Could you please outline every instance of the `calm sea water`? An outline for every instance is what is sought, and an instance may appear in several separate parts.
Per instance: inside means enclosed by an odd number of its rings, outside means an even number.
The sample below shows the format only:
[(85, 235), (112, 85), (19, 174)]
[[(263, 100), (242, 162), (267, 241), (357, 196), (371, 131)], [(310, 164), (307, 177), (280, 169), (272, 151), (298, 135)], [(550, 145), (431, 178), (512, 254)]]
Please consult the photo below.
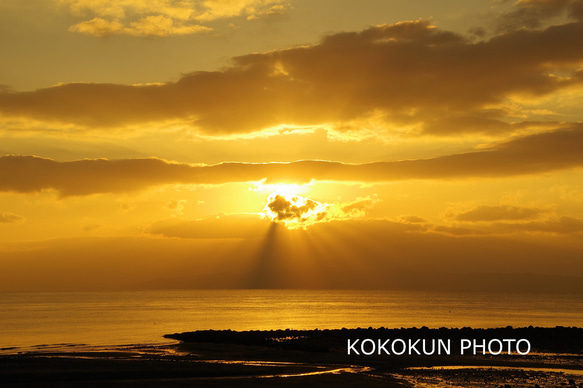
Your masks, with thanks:
[(256, 290), (188, 290), (178, 291), (56, 293), (0, 293), (0, 346), (5, 353), (26, 350), (38, 345), (68, 344), (113, 345), (169, 342), (161, 337), (168, 333), (208, 329), (257, 330), (293, 328), (292, 329), (379, 327), (463, 327), (546, 326), (583, 326), (583, 297), (567, 295), (543, 295), (484, 293), (456, 293), (368, 291)]

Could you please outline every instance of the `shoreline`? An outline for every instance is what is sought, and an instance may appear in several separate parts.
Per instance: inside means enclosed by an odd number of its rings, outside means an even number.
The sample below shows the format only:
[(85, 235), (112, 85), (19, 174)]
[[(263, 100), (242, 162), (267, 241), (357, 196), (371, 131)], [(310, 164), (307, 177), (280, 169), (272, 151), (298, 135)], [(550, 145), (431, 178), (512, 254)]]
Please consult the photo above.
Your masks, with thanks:
[[(368, 386), (403, 387), (426, 384), (430, 381), (480, 387), (499, 387), (509, 383), (521, 387), (564, 385), (583, 387), (583, 328), (554, 327), (556, 328), (440, 329), (415, 328), (403, 329), (369, 329), (245, 331), (241, 332), (212, 330), (169, 334), (165, 338), (178, 339), (178, 343), (91, 347), (68, 346), (65, 350), (52, 350), (46, 347), (40, 352), (0, 355), (0, 381), (15, 387), (72, 387), (81, 384), (87, 387), (128, 386), (195, 386), (279, 386), (288, 387), (319, 385), (346, 387)], [(528, 332), (535, 348), (529, 355), (476, 355), (420, 356), (374, 355), (366, 356), (348, 355), (345, 340), (349, 337), (385, 338), (398, 333), (401, 338), (422, 336), (426, 338), (470, 336), (476, 339), (489, 336), (525, 336)], [(545, 337), (547, 342), (537, 342), (537, 338)], [(466, 384), (460, 383), (459, 378), (466, 379)], [(582, 346), (575, 352), (574, 346)]]

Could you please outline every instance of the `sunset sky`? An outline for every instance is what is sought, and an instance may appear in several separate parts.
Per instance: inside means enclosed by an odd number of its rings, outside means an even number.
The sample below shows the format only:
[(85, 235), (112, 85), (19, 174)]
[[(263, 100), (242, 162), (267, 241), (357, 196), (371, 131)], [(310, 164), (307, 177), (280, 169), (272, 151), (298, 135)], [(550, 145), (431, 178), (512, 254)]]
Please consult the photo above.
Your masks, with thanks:
[(4, 0), (0, 8), (0, 291), (48, 291), (182, 288), (380, 288), (444, 290), (583, 291), (583, 0), (357, 0)]

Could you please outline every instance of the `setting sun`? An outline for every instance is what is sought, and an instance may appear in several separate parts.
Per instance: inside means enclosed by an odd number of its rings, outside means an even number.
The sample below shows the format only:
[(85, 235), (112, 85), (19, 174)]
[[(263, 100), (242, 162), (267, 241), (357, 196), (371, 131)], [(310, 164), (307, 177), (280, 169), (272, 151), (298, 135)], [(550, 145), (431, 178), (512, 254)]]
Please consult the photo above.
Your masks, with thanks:
[(259, 191), (271, 194), (274, 193), (284, 196), (304, 195), (309, 191), (308, 185), (301, 185), (293, 183), (280, 183), (274, 184), (262, 183), (257, 186), (256, 190)]
[[(79, 386), (97, 379), (103, 384), (180, 385), (311, 386), (397, 386), (394, 373), (433, 375), (444, 371), (409, 369), (409, 365), (541, 365), (541, 360), (519, 361), (506, 353), (500, 363), (492, 358), (402, 359), (392, 347), (385, 367), (382, 338), (399, 339), (384, 329), (414, 327), (413, 334), (427, 336), (431, 328), (449, 328), (466, 339), (465, 327), (504, 328), (499, 338), (527, 338), (509, 336), (512, 327), (553, 327), (571, 341), (563, 329), (583, 321), (583, 0), (475, 0), (471, 1), (399, 0), (53, 0), (0, 2), (0, 382), (22, 375), (22, 383)], [(164, 334), (191, 331), (209, 331), (165, 357), (158, 346)], [(88, 345), (103, 346), (95, 368), (52, 352), (59, 348), (84, 355)], [(563, 348), (535, 350), (537, 355), (583, 350), (583, 328), (580, 341)], [(103, 367), (118, 353), (127, 374)], [(358, 334), (361, 354), (350, 354), (352, 333)], [(151, 344), (147, 350), (122, 350), (121, 344)], [(432, 379), (445, 386), (484, 385)], [(145, 360), (137, 370), (127, 361), (135, 355)], [(60, 379), (57, 364), (75, 373)], [(528, 386), (559, 386), (545, 381), (529, 381)], [(35, 349), (52, 356), (37, 363)], [(549, 365), (573, 365), (548, 358)], [(2, 352), (16, 355), (3, 363)], [(378, 354), (367, 347), (378, 343)]]
[[(583, 23), (575, 1), (468, 2), (456, 11), (441, 3), (420, 0), (427, 8), (407, 2), (379, 1), (369, 8), (351, 0), (331, 9), (320, 2), (272, 1), (232, 2), (227, 13), (219, 1), (155, 2), (54, 0), (35, 3), (35, 14), (19, 2), (0, 2), (0, 17), (6, 21), (0, 90), (0, 291), (162, 288), (176, 286), (175, 273), (184, 274), (185, 288), (264, 286), (259, 276), (249, 283), (241, 281), (262, 250), (253, 244), (281, 231), (310, 242), (290, 248), (288, 260), (302, 255), (303, 275), (283, 277), (286, 287), (389, 287), (379, 276), (377, 283), (353, 275), (353, 263), (362, 263), (361, 276), (388, 274), (421, 288), (493, 289), (498, 277), (523, 274), (505, 287), (530, 291), (534, 284), (573, 290), (563, 277), (583, 273), (583, 178), (583, 122), (581, 68), (583, 64)], [(330, 282), (304, 276), (314, 261), (338, 259)], [(420, 281), (453, 271), (473, 283)], [(281, 268), (267, 266), (262, 274), (275, 280)], [(224, 263), (235, 272), (229, 278), (217, 276)], [(47, 15), (37, 29), (29, 29), (37, 15)], [(274, 280), (269, 287), (284, 286)]]

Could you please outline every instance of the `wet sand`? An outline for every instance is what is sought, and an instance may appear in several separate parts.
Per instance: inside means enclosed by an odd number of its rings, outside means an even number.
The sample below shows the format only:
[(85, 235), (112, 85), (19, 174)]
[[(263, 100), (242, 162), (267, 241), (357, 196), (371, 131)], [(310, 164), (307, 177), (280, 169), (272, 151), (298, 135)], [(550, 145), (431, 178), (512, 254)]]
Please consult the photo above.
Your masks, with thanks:
[(532, 340), (538, 347), (527, 355), (470, 355), (426, 356), (347, 355), (346, 338), (385, 338), (399, 336), (448, 336), (452, 338), (470, 333), (475, 337), (486, 334), (525, 336), (524, 332), (506, 328), (503, 332), (466, 331), (461, 333), (458, 329), (420, 331), (416, 328), (393, 332), (386, 329), (366, 329), (315, 331), (254, 331), (250, 332), (210, 331), (168, 335), (180, 342), (157, 345), (144, 345), (109, 347), (89, 347), (63, 346), (56, 349), (45, 347), (34, 351), (0, 356), (0, 386), (21, 387), (218, 387), (309, 387), (313, 386), (356, 387), (443, 387), (450, 386), (473, 387), (560, 387), (568, 386), (583, 387), (583, 351), (574, 351), (583, 340), (583, 330), (573, 328), (531, 329)]

